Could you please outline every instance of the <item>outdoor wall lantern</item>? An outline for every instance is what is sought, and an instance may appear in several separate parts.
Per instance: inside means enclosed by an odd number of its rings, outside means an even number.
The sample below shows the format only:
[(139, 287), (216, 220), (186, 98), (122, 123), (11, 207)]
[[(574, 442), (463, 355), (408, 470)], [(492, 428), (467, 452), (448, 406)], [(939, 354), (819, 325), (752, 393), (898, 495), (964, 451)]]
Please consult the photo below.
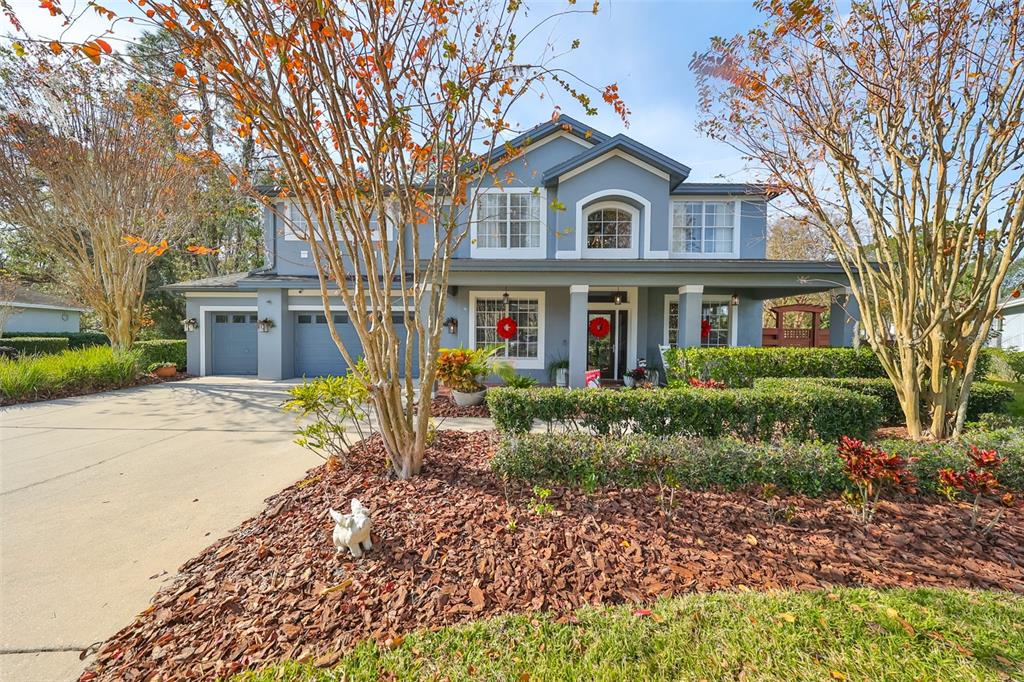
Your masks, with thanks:
[(623, 304), (623, 293), (620, 291), (616, 291), (613, 298), (614, 304), (617, 306)]
[(199, 327), (198, 319), (194, 318), (188, 318), (183, 320), (182, 321), (182, 325), (185, 332), (190, 332), (197, 331)]
[(448, 333), (452, 335), (456, 335), (458, 330), (458, 320), (454, 317), (449, 317), (445, 319), (444, 324), (447, 328)]
[(269, 318), (263, 318), (257, 322), (257, 327), (258, 331), (264, 333), (268, 332), (276, 326), (273, 320)]
[(734, 306), (738, 306), (739, 300), (739, 298), (737, 294), (732, 294), (730, 300), (730, 305), (736, 307)]

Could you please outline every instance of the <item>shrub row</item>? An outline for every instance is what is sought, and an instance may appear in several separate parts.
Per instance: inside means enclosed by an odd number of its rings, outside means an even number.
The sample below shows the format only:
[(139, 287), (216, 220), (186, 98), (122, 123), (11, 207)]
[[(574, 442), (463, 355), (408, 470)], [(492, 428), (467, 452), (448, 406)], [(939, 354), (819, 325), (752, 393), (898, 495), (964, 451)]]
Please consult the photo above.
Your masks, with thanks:
[(6, 403), (57, 396), (68, 393), (81, 393), (120, 387), (133, 383), (139, 374), (137, 352), (119, 353), (107, 346), (94, 346), (52, 354), (22, 357), (14, 360), (0, 359), (0, 395)]
[[(815, 378), (811, 379), (787, 378), (785, 379), (758, 379), (755, 383), (756, 387), (767, 390), (772, 390), (804, 385), (822, 385), (840, 388), (875, 397), (881, 401), (883, 423), (891, 425), (904, 423), (905, 419), (893, 384), (886, 378)], [(974, 381), (969, 395), (967, 419), (973, 420), (983, 413), (997, 413), (1002, 411), (1013, 398), (1013, 393), (1011, 389), (992, 382)]]
[(58, 353), (69, 349), (69, 339), (65, 337), (6, 337), (0, 338), (0, 346), (12, 347), (18, 356)]
[(103, 332), (5, 332), (2, 340), (0, 340), (0, 345), (9, 345), (4, 342), (11, 338), (27, 337), (42, 338), (67, 338), (69, 343), (69, 348), (74, 349), (98, 345), (109, 345), (109, 338)]
[[(749, 386), (756, 378), (783, 377), (874, 378), (885, 376), (877, 357), (870, 348), (816, 348), (754, 347), (700, 348), (671, 349), (666, 354), (668, 383), (685, 383), (692, 377), (713, 378), (725, 382), (730, 386)], [(975, 378), (980, 380), (986, 377), (992, 362), (991, 352), (986, 350), (980, 354), (976, 365)]]
[[(499, 476), (535, 484), (552, 483), (579, 486), (592, 489), (609, 484), (633, 486), (656, 480), (677, 482), (680, 486), (695, 490), (718, 489), (733, 490), (749, 486), (770, 485), (785, 491), (814, 497), (839, 494), (849, 486), (834, 445), (815, 442), (750, 443), (733, 438), (709, 439), (678, 437), (659, 438), (637, 433), (615, 438), (599, 438), (579, 433), (538, 433), (502, 440), (492, 461), (492, 469)], [(911, 458), (910, 470), (917, 478), (920, 492), (937, 495), (938, 470), (945, 468), (962, 469), (967, 463), (965, 442), (919, 443), (904, 441), (882, 441), (881, 448)], [(998, 476), (1010, 490), (1024, 491), (1024, 431), (1013, 429), (988, 434), (979, 445), (997, 448), (1007, 459)]]
[(174, 362), (180, 372), (187, 371), (187, 362), (186, 339), (162, 339), (160, 340), (137, 341), (132, 348), (138, 352), (140, 366), (144, 369), (155, 363), (163, 363)]
[(834, 387), (800, 385), (770, 389), (709, 389), (687, 388), (656, 390), (617, 391), (604, 389), (516, 388), (494, 388), (487, 392), (488, 407), (498, 429), (507, 433), (526, 433), (537, 419), (550, 428), (587, 429), (599, 434), (641, 433), (654, 436), (682, 434), (712, 438), (730, 434), (749, 440), (771, 440), (781, 436), (804, 440), (815, 438), (832, 441), (843, 435), (866, 438), (881, 424), (881, 404), (878, 398)]

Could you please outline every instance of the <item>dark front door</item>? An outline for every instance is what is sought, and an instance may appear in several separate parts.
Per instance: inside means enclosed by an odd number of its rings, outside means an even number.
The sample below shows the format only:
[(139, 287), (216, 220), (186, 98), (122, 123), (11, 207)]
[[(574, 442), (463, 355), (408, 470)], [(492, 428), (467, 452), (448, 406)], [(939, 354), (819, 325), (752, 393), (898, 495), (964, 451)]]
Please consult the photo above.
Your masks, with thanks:
[[(595, 311), (588, 311), (588, 369), (601, 369), (601, 380), (621, 380), (623, 373), (627, 371), (626, 360), (628, 320), (628, 312), (624, 310)], [(595, 319), (603, 319), (607, 324), (608, 334), (599, 337), (593, 333)]]

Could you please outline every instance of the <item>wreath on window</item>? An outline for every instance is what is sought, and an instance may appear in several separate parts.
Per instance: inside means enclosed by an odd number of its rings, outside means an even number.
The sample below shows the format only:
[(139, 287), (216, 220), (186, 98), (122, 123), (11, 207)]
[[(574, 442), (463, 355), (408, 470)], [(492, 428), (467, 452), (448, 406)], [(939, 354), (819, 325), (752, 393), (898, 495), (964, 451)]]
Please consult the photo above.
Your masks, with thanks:
[(511, 317), (507, 316), (498, 320), (496, 326), (496, 330), (499, 337), (506, 340), (512, 339), (517, 334), (517, 322)]
[(712, 331), (713, 329), (711, 322), (704, 318), (701, 322), (701, 336), (702, 340), (707, 339)]
[(596, 317), (589, 322), (589, 330), (592, 335), (597, 338), (603, 338), (609, 334), (610, 330), (610, 324), (607, 318), (601, 317)]

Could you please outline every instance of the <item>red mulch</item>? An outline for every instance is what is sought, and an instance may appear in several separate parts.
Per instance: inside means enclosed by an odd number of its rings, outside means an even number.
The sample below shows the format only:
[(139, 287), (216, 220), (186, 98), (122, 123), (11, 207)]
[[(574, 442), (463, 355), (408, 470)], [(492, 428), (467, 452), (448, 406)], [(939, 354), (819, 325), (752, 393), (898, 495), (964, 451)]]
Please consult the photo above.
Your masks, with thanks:
[[(541, 515), (530, 510), (531, 492), (524, 487), (506, 491), (487, 468), (494, 434), (442, 432), (430, 451), (423, 476), (399, 483), (380, 473), (384, 456), (378, 440), (363, 446), (349, 470), (312, 469), (310, 477), (269, 499), (266, 510), (183, 566), (176, 582), (157, 594), (150, 608), (103, 645), (84, 680), (93, 674), (104, 680), (207, 679), (286, 658), (306, 659), (327, 666), (361, 638), (385, 639), (416, 628), (450, 624), (508, 611), (551, 610), (565, 615), (581, 605), (640, 602), (675, 593), (729, 589), (818, 588), (832, 585), (889, 587), (914, 585), (995, 588), (1024, 592), (1024, 512), (1010, 511), (990, 538), (982, 538), (966, 529), (966, 509), (947, 503), (912, 501), (882, 504), (872, 525), (863, 527), (841, 501), (788, 497), (797, 514), (788, 522), (772, 522), (765, 503), (746, 493), (680, 492), (676, 517), (668, 524), (654, 490), (607, 489), (588, 496), (577, 490), (555, 490), (549, 499), (555, 511)], [(334, 555), (327, 505), (345, 508), (354, 495), (372, 510), (374, 550), (362, 561)]]
[(432, 416), (437, 418), (454, 417), (490, 417), (489, 409), (486, 402), (478, 406), (466, 407), (461, 407), (455, 404), (453, 398), (447, 395), (440, 395), (431, 401), (431, 412)]
[(65, 389), (59, 391), (43, 392), (15, 400), (0, 397), (0, 406), (7, 406), (68, 398), (108, 392), (123, 389), (161, 383), (178, 381), (194, 377), (192, 375), (178, 371), (174, 376), (163, 378), (147, 373), (140, 374), (132, 383), (121, 386), (111, 387), (85, 387)]

